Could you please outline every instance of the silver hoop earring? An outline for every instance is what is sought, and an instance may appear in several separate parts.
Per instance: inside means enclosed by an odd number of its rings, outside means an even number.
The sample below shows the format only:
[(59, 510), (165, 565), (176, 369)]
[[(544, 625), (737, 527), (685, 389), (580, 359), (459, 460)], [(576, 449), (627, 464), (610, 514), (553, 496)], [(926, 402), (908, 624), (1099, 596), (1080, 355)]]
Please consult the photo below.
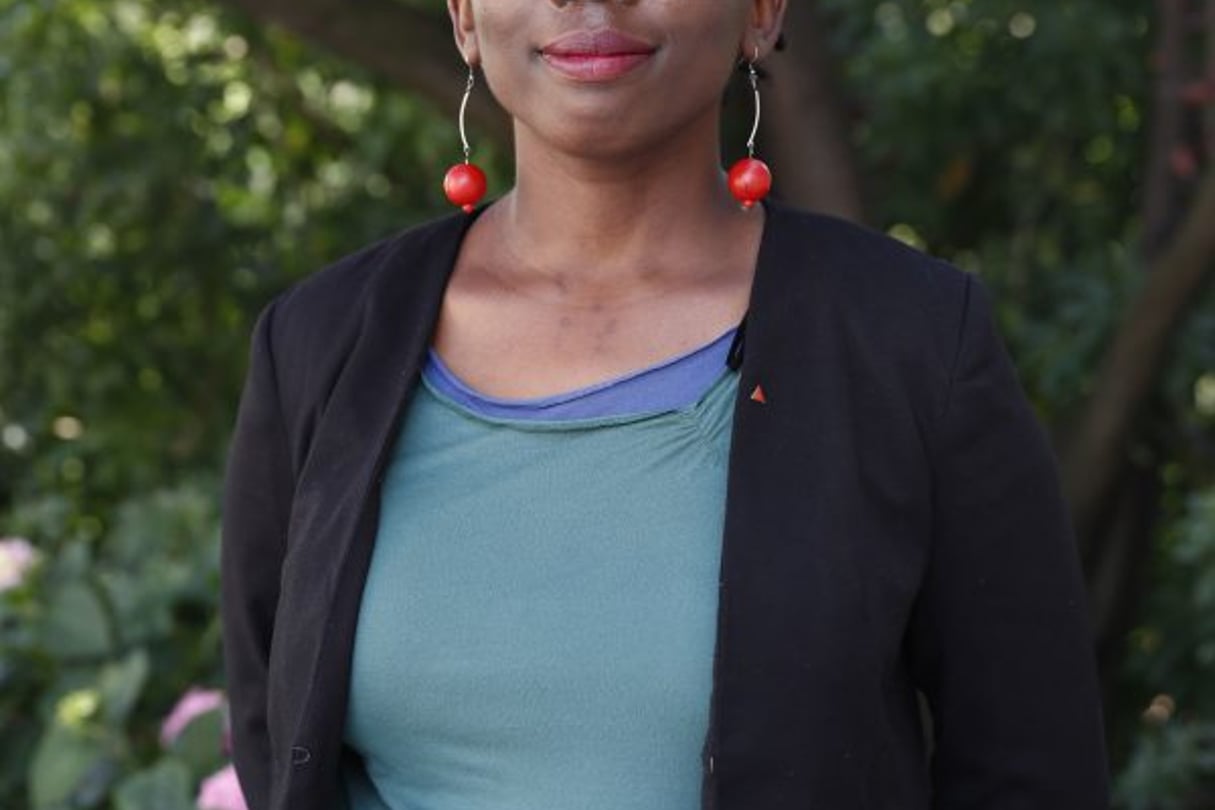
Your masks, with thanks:
[(750, 136), (747, 142), (748, 156), (736, 162), (729, 172), (728, 181), (730, 191), (745, 209), (749, 209), (767, 197), (771, 189), (773, 180), (771, 171), (767, 164), (755, 157), (755, 148), (762, 115), (762, 107), (757, 66), (759, 59), (759, 46), (756, 44), (754, 57), (747, 64), (750, 84), (754, 100), (754, 120)]
[(475, 67), (470, 62), (467, 82), (459, 110), (458, 124), (463, 151), (464, 161), (451, 167), (446, 174), (443, 185), (445, 193), (451, 203), (461, 208), (467, 213), (471, 213), (487, 191), (487, 180), (483, 171), (471, 161), (471, 148), (467, 137), (466, 120), (467, 107), (476, 83)]

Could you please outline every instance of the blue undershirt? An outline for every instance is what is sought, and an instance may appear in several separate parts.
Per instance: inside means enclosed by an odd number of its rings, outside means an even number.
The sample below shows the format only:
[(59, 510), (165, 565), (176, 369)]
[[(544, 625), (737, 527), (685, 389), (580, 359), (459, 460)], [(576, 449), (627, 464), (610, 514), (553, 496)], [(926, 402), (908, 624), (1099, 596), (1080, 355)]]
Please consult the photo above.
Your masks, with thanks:
[(693, 352), (607, 382), (552, 397), (515, 401), (487, 396), (462, 383), (432, 351), (390, 460), (383, 484), (378, 532), (356, 632), (345, 740), (366, 766), (344, 770), (350, 810), (694, 810), (700, 806), (701, 748), (707, 729), (728, 452), (737, 375), (725, 365), (734, 329)]
[(562, 420), (659, 412), (687, 407), (695, 402), (720, 374), (737, 331), (734, 327), (706, 345), (656, 364), (603, 382), (564, 393), (539, 398), (511, 399), (489, 396), (469, 387), (451, 371), (433, 348), (429, 352), (424, 376), (438, 392), (466, 408), (483, 416), (535, 421)]

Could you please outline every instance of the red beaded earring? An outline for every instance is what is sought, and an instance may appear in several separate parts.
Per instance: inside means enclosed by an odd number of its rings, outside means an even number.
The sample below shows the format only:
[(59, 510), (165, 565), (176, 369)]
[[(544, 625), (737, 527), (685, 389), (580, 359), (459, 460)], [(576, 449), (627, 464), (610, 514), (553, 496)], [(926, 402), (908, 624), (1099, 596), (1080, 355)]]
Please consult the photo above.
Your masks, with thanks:
[(445, 193), (450, 202), (460, 207), (467, 213), (471, 213), (487, 192), (487, 179), (483, 171), (470, 161), (471, 151), (467, 137), (465, 123), (465, 116), (468, 103), (475, 84), (475, 69), (470, 63), (468, 80), (459, 113), (459, 128), (464, 154), (464, 162), (456, 164), (448, 170), (443, 183)]
[(760, 124), (761, 114), (761, 104), (759, 88), (759, 78), (756, 66), (759, 56), (759, 47), (756, 45), (755, 58), (748, 63), (750, 83), (754, 94), (754, 103), (755, 115), (753, 128), (747, 144), (748, 156), (735, 163), (728, 174), (728, 185), (733, 196), (738, 199), (744, 209), (750, 209), (758, 202), (762, 201), (770, 192), (773, 180), (771, 171), (767, 164), (755, 157), (755, 144)]

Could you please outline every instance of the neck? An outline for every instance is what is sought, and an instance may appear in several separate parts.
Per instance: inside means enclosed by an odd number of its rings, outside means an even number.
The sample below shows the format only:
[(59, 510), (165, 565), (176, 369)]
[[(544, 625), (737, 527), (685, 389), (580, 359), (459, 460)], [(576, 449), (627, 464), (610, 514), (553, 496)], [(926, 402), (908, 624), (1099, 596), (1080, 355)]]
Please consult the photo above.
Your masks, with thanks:
[(503, 246), (539, 274), (558, 273), (571, 280), (580, 275), (598, 289), (634, 286), (698, 266), (701, 253), (720, 256), (720, 239), (735, 236), (746, 217), (730, 195), (721, 166), (716, 115), (689, 137), (670, 141), (628, 156), (592, 157), (570, 155), (548, 147), (520, 125), (516, 134), (517, 179), (515, 189), (503, 199), (499, 214), (510, 243)]

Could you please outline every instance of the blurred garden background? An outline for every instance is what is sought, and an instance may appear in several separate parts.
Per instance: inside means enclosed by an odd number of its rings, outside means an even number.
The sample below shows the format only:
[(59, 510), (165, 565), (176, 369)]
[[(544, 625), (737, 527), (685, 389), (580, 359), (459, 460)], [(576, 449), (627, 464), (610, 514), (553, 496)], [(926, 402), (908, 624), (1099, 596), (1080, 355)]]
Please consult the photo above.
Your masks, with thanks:
[[(439, 0), (0, 0), (0, 577), (0, 808), (158, 810), (240, 806), (229, 791), (217, 612), (219, 480), (246, 363), (251, 320), (272, 294), (348, 252), (447, 209), (439, 181), (460, 154), (454, 116), (466, 78)], [(783, 199), (863, 221), (982, 275), (996, 295), (1000, 325), (1033, 402), (1054, 440), (1087, 575), (1105, 698), (1117, 808), (1215, 809), (1215, 293), (1208, 282), (1215, 273), (1215, 0), (792, 0), (785, 49), (765, 64), (765, 126), (758, 151), (774, 165)], [(477, 157), (501, 192), (511, 176), (508, 122), (482, 92), (470, 122)], [(742, 152), (750, 104), (741, 81), (725, 101), (728, 161)]]

